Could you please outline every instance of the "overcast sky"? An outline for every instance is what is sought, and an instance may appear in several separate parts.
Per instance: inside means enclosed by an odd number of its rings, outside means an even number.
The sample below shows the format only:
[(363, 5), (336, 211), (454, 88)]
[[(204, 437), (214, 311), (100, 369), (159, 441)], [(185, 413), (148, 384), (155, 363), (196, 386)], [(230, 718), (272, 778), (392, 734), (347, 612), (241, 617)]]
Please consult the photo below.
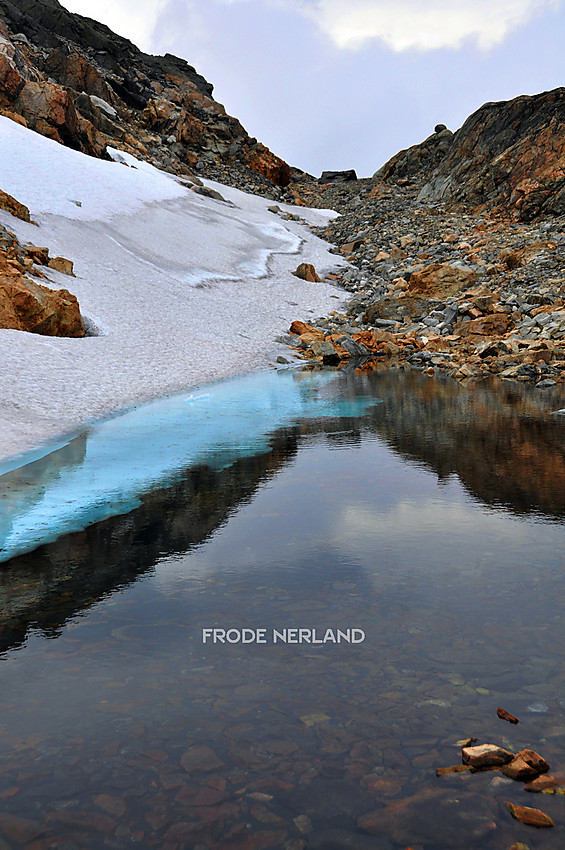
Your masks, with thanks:
[(565, 0), (119, 0), (62, 0), (66, 8), (102, 21), (149, 53), (173, 53), (186, 59), (214, 85), (214, 97), (255, 136), (291, 164), (318, 176), (322, 170), (355, 168), (360, 176), (369, 176), (398, 150), (423, 140), (439, 122), (454, 130), (484, 102), (508, 99), (565, 85)]

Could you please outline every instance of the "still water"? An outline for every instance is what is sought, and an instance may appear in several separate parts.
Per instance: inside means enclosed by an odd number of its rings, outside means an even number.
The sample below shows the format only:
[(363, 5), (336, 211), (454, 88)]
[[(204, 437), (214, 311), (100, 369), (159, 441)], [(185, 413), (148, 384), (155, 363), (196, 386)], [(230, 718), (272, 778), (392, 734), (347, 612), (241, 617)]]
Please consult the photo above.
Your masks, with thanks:
[[(140, 408), (0, 475), (0, 850), (102, 848), (349, 850), (507, 849), (514, 843), (555, 850), (565, 847), (565, 795), (532, 794), (497, 771), (436, 777), (436, 769), (461, 763), (461, 740), (473, 737), (517, 751), (527, 747), (538, 751), (565, 782), (565, 418), (553, 412), (565, 406), (565, 393), (503, 382), (466, 387), (417, 373), (287, 372), (254, 376)], [(506, 802), (543, 809), (556, 822), (553, 829), (535, 829), (511, 819)], [(497, 719), (498, 705), (520, 718), (518, 726)]]

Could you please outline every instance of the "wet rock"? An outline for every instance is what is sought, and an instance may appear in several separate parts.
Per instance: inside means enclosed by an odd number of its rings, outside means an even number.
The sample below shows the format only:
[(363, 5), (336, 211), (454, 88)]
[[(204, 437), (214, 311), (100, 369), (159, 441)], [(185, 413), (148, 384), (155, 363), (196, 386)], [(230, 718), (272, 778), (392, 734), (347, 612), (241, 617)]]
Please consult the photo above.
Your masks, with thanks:
[(541, 774), (546, 773), (549, 769), (549, 765), (539, 754), (532, 750), (528, 749), (524, 749), (516, 754), (510, 763), (501, 768), (501, 772), (512, 779), (521, 780), (531, 779)]
[(386, 838), (380, 837), (375, 837), (347, 831), (339, 828), (329, 830), (320, 830), (308, 836), (308, 850), (393, 850), (393, 846)]
[(181, 766), (189, 773), (208, 772), (222, 767), (224, 763), (216, 754), (212, 748), (206, 745), (190, 747), (182, 756), (180, 760)]
[(497, 716), (502, 719), (512, 724), (518, 724), (519, 722), (518, 718), (517, 718), (502, 708), (498, 706), (497, 712)]
[(478, 769), (493, 767), (498, 767), (511, 762), (514, 757), (513, 753), (496, 745), (490, 744), (484, 744), (471, 747), (466, 747), (462, 749), (462, 762)]
[(362, 812), (370, 810), (375, 804), (374, 798), (365, 790), (355, 783), (340, 779), (316, 778), (309, 782), (301, 784), (290, 791), (279, 796), (279, 802), (296, 813), (306, 815), (315, 823), (321, 821), (327, 824), (342, 828), (354, 824), (355, 820)]
[(468, 848), (472, 846), (480, 846), (479, 842), (496, 828), (494, 804), (482, 795), (470, 793), (456, 798), (444, 792), (426, 789), (417, 794), (360, 817), (357, 822), (358, 828), (374, 836), (384, 837), (397, 845), (412, 846), (420, 844), (453, 848)]
[(538, 793), (548, 789), (565, 788), (565, 777), (552, 775), (545, 773), (528, 782), (524, 787), (524, 789), (531, 792)]
[(510, 802), (506, 802), (505, 804), (511, 813), (512, 817), (524, 824), (539, 828), (548, 828), (554, 826), (554, 822), (550, 816), (538, 809), (516, 805)]

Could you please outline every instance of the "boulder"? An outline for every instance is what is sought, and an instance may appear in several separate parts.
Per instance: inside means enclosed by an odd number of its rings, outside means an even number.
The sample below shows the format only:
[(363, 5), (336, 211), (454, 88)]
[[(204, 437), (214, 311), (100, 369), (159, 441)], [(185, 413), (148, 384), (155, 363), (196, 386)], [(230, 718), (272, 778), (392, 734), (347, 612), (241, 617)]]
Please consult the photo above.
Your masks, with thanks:
[(320, 184), (328, 183), (341, 183), (355, 181), (358, 179), (356, 172), (352, 170), (336, 171), (323, 171), (318, 181)]
[(73, 265), (72, 261), (62, 257), (54, 257), (48, 259), (47, 263), (48, 267), (53, 269), (65, 275), (74, 276)]
[(308, 282), (320, 282), (321, 280), (317, 273), (315, 268), (313, 264), (307, 263), (301, 263), (297, 268), (292, 274), (297, 277)]
[(547, 772), (549, 769), (549, 764), (539, 754), (532, 750), (528, 749), (524, 749), (516, 754), (512, 760), (501, 769), (502, 773), (510, 778), (518, 780), (529, 780)]
[(7, 277), (0, 274), (0, 327), (12, 329), (51, 336), (80, 337), (85, 336), (85, 329), (76, 297), (64, 289), (53, 291), (20, 275)]
[(462, 748), (462, 760), (464, 764), (468, 764), (477, 769), (492, 767), (499, 767), (512, 761), (514, 757), (513, 753), (496, 745), (489, 744)]
[(455, 295), (465, 288), (473, 286), (477, 280), (477, 272), (472, 269), (466, 269), (446, 263), (435, 263), (411, 274), (409, 282), (410, 286), (410, 292), (414, 294), (420, 294), (441, 299)]
[(0, 190), (0, 208), (8, 212), (15, 217), (27, 222), (31, 221), (29, 208), (19, 202), (6, 192)]

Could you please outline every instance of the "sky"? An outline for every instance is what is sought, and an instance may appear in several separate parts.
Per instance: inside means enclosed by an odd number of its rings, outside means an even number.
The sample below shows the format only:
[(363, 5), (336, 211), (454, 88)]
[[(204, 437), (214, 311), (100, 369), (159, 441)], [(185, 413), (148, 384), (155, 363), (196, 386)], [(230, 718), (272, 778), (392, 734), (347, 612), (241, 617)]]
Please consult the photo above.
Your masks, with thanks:
[(62, 0), (67, 9), (99, 20), (149, 53), (171, 53), (183, 57), (214, 85), (214, 96), (250, 133), (290, 163), (318, 177), (322, 170), (356, 169), (358, 176), (369, 176), (399, 150), (421, 141), (441, 122), (455, 131), (481, 104), (535, 93), (565, 85), (565, 0), (119, 0)]

